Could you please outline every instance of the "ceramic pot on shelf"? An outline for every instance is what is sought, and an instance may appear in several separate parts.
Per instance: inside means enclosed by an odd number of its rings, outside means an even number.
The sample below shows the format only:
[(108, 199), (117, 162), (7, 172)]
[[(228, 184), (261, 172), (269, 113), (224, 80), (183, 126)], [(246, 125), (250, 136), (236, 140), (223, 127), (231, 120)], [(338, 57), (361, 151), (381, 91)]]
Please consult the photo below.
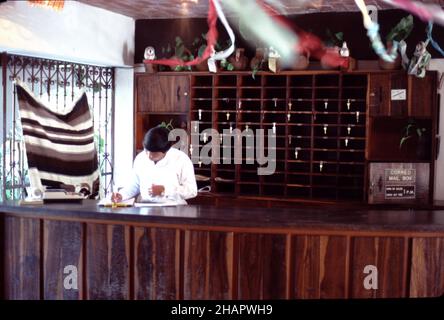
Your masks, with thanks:
[(194, 67), (196, 71), (206, 71), (210, 70), (208, 68), (208, 59), (206, 59), (201, 62), (195, 65)]
[(326, 50), (326, 54), (323, 55), (320, 60), (320, 63), (323, 69), (329, 70), (333, 70), (338, 69), (338, 66), (335, 66), (330, 63), (330, 61), (333, 53), (339, 56), (339, 52), (340, 48), (336, 46), (334, 47), (327, 47)]
[(234, 58), (233, 56), (229, 58), (230, 63), (233, 65), (234, 69), (239, 71), (241, 70), (245, 70), (247, 67), (248, 63), (248, 59), (245, 55), (244, 53), (245, 49), (243, 48), (239, 48), (235, 50)]
[[(385, 70), (397, 70), (401, 68), (401, 64), (402, 60), (401, 59), (401, 55), (400, 57), (399, 53), (393, 62), (386, 61), (380, 57), (378, 61), (380, 69)], [(387, 47), (387, 52), (390, 52), (392, 47), (392, 42), (387, 42), (386, 49)]]
[(293, 64), (291, 68), (293, 70), (303, 70), (307, 69), (309, 65), (310, 53), (308, 52), (304, 53), (299, 54), (297, 58)]

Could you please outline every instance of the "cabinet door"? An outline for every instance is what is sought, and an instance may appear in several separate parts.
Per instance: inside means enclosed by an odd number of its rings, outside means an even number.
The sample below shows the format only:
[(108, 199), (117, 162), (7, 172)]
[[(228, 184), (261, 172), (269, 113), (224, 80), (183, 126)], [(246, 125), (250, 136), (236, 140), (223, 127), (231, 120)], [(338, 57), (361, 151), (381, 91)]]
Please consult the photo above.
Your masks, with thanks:
[(401, 73), (395, 73), (391, 74), (390, 79), (390, 85), (388, 97), (390, 106), (389, 110), (389, 115), (397, 117), (404, 116), (408, 116), (408, 92), (409, 94), (407, 76), (404, 71)]
[(390, 100), (389, 94), (390, 88), (390, 76), (387, 74), (371, 74), (369, 77), (369, 116), (389, 116)]
[(434, 101), (434, 97), (436, 94), (436, 84), (435, 86), (436, 74), (434, 73), (428, 72), (425, 78), (418, 78), (414, 76), (409, 76), (409, 102), (408, 106), (409, 112), (409, 116), (414, 117), (432, 117), (432, 110)]
[(405, 73), (397, 73), (381, 74), (371, 74), (369, 84), (369, 116), (407, 116), (408, 112), (407, 103), (408, 92), (407, 91), (407, 77)]
[(136, 95), (137, 111), (142, 112), (179, 112), (184, 113), (188, 111), (189, 99), (189, 75), (142, 75), (136, 78)]

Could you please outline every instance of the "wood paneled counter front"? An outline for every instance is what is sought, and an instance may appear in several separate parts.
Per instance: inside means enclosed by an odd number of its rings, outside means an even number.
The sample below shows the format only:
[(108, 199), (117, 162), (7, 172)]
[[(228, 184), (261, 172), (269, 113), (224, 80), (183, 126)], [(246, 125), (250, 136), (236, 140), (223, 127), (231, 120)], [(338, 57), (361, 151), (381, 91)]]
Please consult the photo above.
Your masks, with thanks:
[(39, 206), (20, 206), (14, 202), (0, 203), (1, 281), (3, 298), (8, 299), (256, 299), (433, 297), (444, 295), (444, 211), (380, 210), (352, 210), (329, 208), (235, 208), (192, 205), (187, 206), (156, 208), (97, 208), (96, 202), (85, 201), (81, 204), (55, 204)]

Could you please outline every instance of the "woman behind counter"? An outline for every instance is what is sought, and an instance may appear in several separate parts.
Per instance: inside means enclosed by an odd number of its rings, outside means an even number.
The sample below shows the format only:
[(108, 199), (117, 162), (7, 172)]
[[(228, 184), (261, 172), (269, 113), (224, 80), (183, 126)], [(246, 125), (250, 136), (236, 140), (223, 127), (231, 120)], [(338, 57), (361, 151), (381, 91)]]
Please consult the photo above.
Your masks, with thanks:
[(132, 198), (140, 194), (142, 200), (153, 200), (151, 201), (171, 200), (186, 204), (185, 200), (197, 196), (197, 187), (193, 165), (189, 157), (183, 152), (175, 148), (171, 148), (171, 143), (168, 139), (169, 130), (164, 127), (157, 126), (149, 130), (145, 135), (143, 141), (144, 151), (138, 154), (134, 160), (132, 172), (128, 182), (126, 186), (118, 192), (112, 194), (112, 202), (118, 202)]

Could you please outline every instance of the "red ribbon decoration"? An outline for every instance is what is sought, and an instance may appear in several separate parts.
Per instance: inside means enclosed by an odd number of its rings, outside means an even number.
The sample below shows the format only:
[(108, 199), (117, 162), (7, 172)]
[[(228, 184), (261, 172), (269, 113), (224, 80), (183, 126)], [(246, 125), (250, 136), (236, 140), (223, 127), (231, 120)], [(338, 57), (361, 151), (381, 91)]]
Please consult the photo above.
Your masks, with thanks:
[(196, 65), (204, 61), (210, 57), (218, 36), (218, 33), (216, 27), (217, 17), (217, 13), (213, 1), (214, 0), (210, 0), (209, 5), (209, 10), (207, 19), (209, 27), (209, 30), (206, 35), (207, 44), (206, 48), (201, 57), (197, 57), (190, 61), (186, 61), (186, 62), (181, 59), (169, 59), (149, 60), (145, 60), (142, 62), (149, 64), (158, 64), (172, 66), (189, 66)]
[(349, 59), (346, 57), (341, 57), (338, 52), (333, 52), (327, 49), (319, 38), (312, 34), (306, 32), (301, 29), (297, 26), (292, 23), (287, 19), (283, 18), (282, 15), (269, 5), (264, 3), (263, 1), (259, 0), (259, 3), (276, 22), (280, 24), (287, 29), (294, 30), (298, 36), (299, 40), (295, 51), (299, 53), (310, 52), (310, 55), (315, 57), (318, 59), (324, 58), (324, 62), (332, 67), (336, 67), (341, 66), (347, 68), (349, 64)]

